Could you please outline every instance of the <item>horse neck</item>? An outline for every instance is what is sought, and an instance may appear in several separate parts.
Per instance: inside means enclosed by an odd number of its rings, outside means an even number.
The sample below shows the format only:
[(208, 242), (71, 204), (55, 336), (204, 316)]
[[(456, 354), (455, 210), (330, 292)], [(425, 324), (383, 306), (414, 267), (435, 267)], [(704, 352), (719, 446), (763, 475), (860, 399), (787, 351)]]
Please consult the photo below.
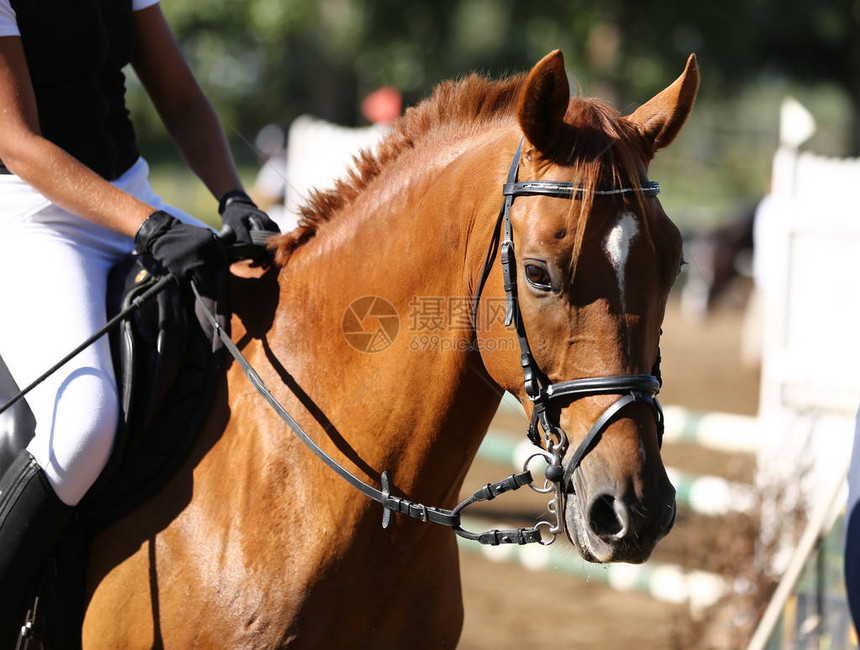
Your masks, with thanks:
[[(462, 479), (498, 404), (501, 390), (488, 378), (479, 354), (467, 348), (474, 336), (468, 329), (470, 292), (489, 242), (503, 179), (484, 158), (480, 166), (463, 153), (489, 144), (496, 136), (486, 135), (471, 142), (460, 142), (418, 165), (414, 159), (384, 173), (342, 213), (322, 227), (314, 238), (300, 248), (280, 273), (280, 305), (269, 341), (279, 357), (314, 404), (334, 424), (357, 469), (375, 481), (382, 470), (389, 470), (397, 487), (413, 498), (444, 505), (456, 499)], [(391, 305), (399, 318), (399, 332), (388, 348), (374, 353), (357, 351), (343, 333), (344, 315), (356, 300), (373, 295)]]

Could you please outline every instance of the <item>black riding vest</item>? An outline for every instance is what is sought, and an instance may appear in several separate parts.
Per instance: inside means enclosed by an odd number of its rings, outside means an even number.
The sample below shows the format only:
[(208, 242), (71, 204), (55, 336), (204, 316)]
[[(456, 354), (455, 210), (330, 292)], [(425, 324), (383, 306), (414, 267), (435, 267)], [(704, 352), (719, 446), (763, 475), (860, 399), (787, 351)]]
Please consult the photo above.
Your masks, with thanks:
[(116, 179), (138, 159), (134, 130), (125, 105), (125, 79), (122, 69), (130, 60), (135, 46), (135, 32), (131, 0), (10, 0), (14, 9), (35, 94), (42, 135), (108, 180)]

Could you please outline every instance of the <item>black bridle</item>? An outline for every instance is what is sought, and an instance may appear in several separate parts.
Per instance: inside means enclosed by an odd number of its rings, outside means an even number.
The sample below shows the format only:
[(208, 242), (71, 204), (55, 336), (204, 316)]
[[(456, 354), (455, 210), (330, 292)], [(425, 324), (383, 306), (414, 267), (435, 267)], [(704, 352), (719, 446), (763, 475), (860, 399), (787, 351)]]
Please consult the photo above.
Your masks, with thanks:
[[(532, 443), (541, 447), (540, 427), (543, 431), (543, 455), (549, 464), (545, 474), (556, 494), (549, 510), (556, 512), (557, 522), (549, 531), (558, 534), (562, 529), (560, 521), (563, 493), (573, 492), (572, 477), (584, 458), (596, 445), (604, 430), (623, 408), (636, 402), (644, 402), (652, 408), (657, 424), (658, 444), (662, 443), (664, 424), (662, 407), (656, 397), (662, 385), (659, 348), (651, 374), (626, 374), (576, 379), (553, 383), (539, 369), (532, 353), (518, 300), (517, 271), (510, 212), (514, 199), (519, 196), (541, 195), (569, 199), (580, 198), (586, 193), (582, 187), (573, 183), (558, 181), (517, 181), (523, 143), (521, 139), (513, 157), (503, 189), (504, 201), (497, 220), (490, 246), (478, 284), (472, 311), (473, 322), (477, 330), (480, 297), (495, 258), (497, 247), (500, 252), (506, 298), (505, 326), (513, 324), (519, 341), (525, 391), (534, 406), (527, 435)], [(551, 420), (553, 405), (571, 403), (581, 398), (605, 394), (619, 394), (619, 398), (599, 416), (573, 454), (565, 469), (562, 461), (567, 449), (567, 437), (559, 425)], [(638, 192), (647, 197), (657, 196), (660, 190), (659, 183), (648, 181), (638, 188), (628, 187), (593, 190), (596, 196), (624, 195)]]
[[(205, 306), (198, 301), (204, 315), (256, 389), (297, 436), (314, 454), (353, 487), (383, 506), (383, 529), (389, 526), (392, 512), (451, 527), (458, 536), (490, 545), (538, 543), (549, 544), (564, 530), (563, 509), (565, 494), (572, 489), (572, 475), (614, 417), (625, 407), (636, 402), (645, 402), (652, 408), (657, 422), (658, 438), (662, 441), (663, 413), (656, 396), (661, 386), (659, 350), (652, 374), (619, 375), (585, 378), (552, 383), (540, 372), (532, 354), (518, 303), (512, 226), (510, 220), (510, 210), (515, 196), (544, 195), (565, 198), (581, 197), (586, 190), (572, 183), (551, 181), (517, 181), (522, 145), (521, 141), (514, 156), (503, 191), (505, 199), (497, 220), (475, 296), (473, 321), (477, 333), (477, 313), (481, 294), (498, 250), (503, 225), (504, 239), (500, 241), (506, 300), (506, 326), (513, 323), (519, 340), (526, 392), (534, 406), (527, 436), (536, 445), (536, 452), (526, 462), (522, 472), (481, 488), (451, 510), (427, 506), (392, 495), (388, 472), (381, 472), (381, 490), (356, 477), (322, 449), (286, 411)], [(477, 502), (488, 500), (526, 485), (541, 493), (554, 493), (547, 510), (555, 517), (555, 522), (541, 521), (531, 528), (495, 529), (476, 534), (462, 528), (461, 515), (467, 507)], [(601, 394), (619, 394), (619, 399), (603, 412), (574, 453), (566, 469), (561, 464), (568, 444), (563, 430), (551, 421), (551, 407), (555, 404)], [(649, 182), (638, 188), (596, 189), (596, 195), (619, 195), (639, 192), (647, 196), (655, 196), (660, 192), (658, 183)], [(536, 487), (528, 463), (536, 456), (543, 456), (548, 464), (543, 488)], [(540, 531), (545, 526), (551, 539), (545, 541)], [(544, 430), (544, 443), (542, 447), (538, 427)]]
[[(526, 392), (534, 406), (527, 436), (536, 446), (536, 452), (526, 461), (523, 471), (481, 488), (451, 510), (427, 506), (393, 495), (388, 474), (385, 470), (380, 475), (381, 490), (359, 479), (321, 448), (277, 400), (204, 303), (198, 299), (198, 307), (255, 388), (279, 416), (314, 454), (354, 488), (383, 506), (382, 528), (389, 527), (392, 511), (412, 518), (451, 527), (458, 536), (490, 545), (539, 543), (548, 545), (564, 530), (563, 509), (565, 494), (572, 489), (572, 475), (617, 413), (630, 404), (642, 401), (654, 410), (660, 441), (663, 433), (663, 413), (656, 396), (660, 388), (659, 351), (652, 374), (619, 375), (585, 378), (552, 383), (541, 373), (533, 357), (517, 300), (516, 271), (510, 211), (515, 196), (544, 195), (565, 198), (581, 197), (586, 190), (572, 183), (551, 181), (517, 181), (522, 141), (514, 156), (503, 191), (505, 199), (498, 218), (477, 289), (473, 309), (473, 322), (477, 328), (477, 312), (482, 291), (500, 244), (506, 297), (506, 326), (513, 323), (519, 340)], [(555, 522), (541, 521), (531, 528), (497, 529), (476, 533), (463, 529), (461, 515), (468, 506), (520, 488), (527, 485), (539, 493), (554, 493), (547, 510), (555, 517)], [(551, 407), (555, 404), (601, 394), (619, 394), (619, 399), (603, 412), (574, 453), (566, 469), (561, 464), (568, 444), (563, 430), (551, 420)], [(639, 188), (597, 189), (596, 195), (617, 195), (640, 192), (646, 196), (655, 196), (660, 192), (658, 183), (649, 182)], [(536, 487), (528, 463), (536, 456), (542, 456), (548, 464), (543, 488)], [(545, 526), (551, 539), (545, 541), (540, 531)], [(545, 431), (542, 447), (538, 427)], [(503, 225), (504, 239), (500, 240)]]

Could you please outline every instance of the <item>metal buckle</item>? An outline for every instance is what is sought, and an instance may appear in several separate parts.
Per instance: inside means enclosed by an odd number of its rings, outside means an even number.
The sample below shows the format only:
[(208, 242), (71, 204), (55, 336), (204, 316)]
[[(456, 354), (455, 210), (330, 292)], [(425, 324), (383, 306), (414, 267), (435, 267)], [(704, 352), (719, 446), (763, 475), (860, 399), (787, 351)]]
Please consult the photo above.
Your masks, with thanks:
[[(552, 498), (547, 503), (547, 510), (552, 520), (538, 522), (534, 528), (536, 530), (545, 526), (551, 536), (550, 540), (545, 542), (542, 534), (540, 544), (546, 546), (552, 544), (558, 534), (564, 532), (563, 520), (564, 500), (565, 496), (561, 479), (552, 480), (547, 476), (542, 487), (538, 487), (529, 482), (529, 487), (534, 491), (540, 494), (552, 494)], [(528, 465), (536, 457), (542, 457), (549, 467), (561, 467), (562, 458), (567, 446), (566, 436), (561, 428), (554, 427), (546, 431), (544, 437), (546, 449), (539, 448), (525, 460), (522, 471), (529, 471)]]
[(383, 499), (382, 503), (383, 507), (382, 528), (386, 529), (389, 527), (391, 519), (391, 511), (386, 504), (386, 502), (390, 496), (391, 492), (390, 487), (390, 483), (387, 471), (383, 471), (381, 475), (382, 491), (381, 490)]
[(550, 522), (546, 521), (540, 521), (534, 526), (534, 530), (539, 531), (542, 526), (546, 526), (548, 529), (547, 531), (550, 536), (549, 541), (545, 541), (542, 533), (538, 542), (542, 546), (548, 546), (552, 544), (555, 540), (559, 532), (554, 532), (554, 528)]

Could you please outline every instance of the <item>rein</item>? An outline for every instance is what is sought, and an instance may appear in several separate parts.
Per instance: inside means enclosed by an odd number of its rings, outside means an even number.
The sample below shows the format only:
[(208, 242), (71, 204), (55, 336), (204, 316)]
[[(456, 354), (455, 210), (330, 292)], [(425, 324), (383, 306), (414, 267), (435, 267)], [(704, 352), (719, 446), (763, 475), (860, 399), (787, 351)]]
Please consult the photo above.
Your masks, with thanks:
[[(563, 529), (563, 509), (565, 494), (572, 490), (572, 476), (587, 453), (593, 449), (603, 431), (622, 408), (639, 401), (647, 403), (654, 411), (660, 442), (663, 434), (663, 413), (656, 396), (661, 387), (659, 350), (652, 374), (617, 375), (585, 378), (552, 383), (540, 372), (532, 354), (518, 302), (513, 239), (510, 211), (515, 196), (544, 195), (563, 198), (581, 197), (586, 190), (572, 183), (552, 181), (517, 181), (522, 145), (521, 141), (513, 158), (503, 190), (505, 200), (499, 214), (480, 278), (473, 307), (473, 323), (477, 325), (477, 313), (481, 294), (500, 246), (506, 296), (506, 326), (514, 323), (521, 350), (521, 360), (526, 391), (534, 406), (527, 436), (537, 447), (536, 453), (527, 459), (522, 472), (483, 487), (451, 510), (428, 506), (392, 495), (388, 471), (380, 474), (381, 490), (359, 479), (320, 447), (278, 401), (229, 336), (220, 326), (211, 312), (199, 299), (196, 286), (192, 286), (204, 316), (257, 391), (306, 446), (330, 468), (354, 488), (383, 506), (382, 527), (389, 527), (392, 512), (450, 527), (458, 536), (490, 545), (538, 543), (548, 546)], [(555, 493), (547, 508), (555, 517), (555, 522), (541, 521), (531, 528), (495, 529), (476, 534), (461, 528), (461, 514), (468, 506), (520, 488), (526, 485), (540, 493)], [(622, 396), (601, 414), (575, 452), (566, 468), (561, 464), (568, 445), (564, 431), (550, 420), (549, 409), (552, 404), (601, 394), (618, 394)], [(659, 194), (659, 183), (648, 182), (637, 188), (597, 189), (595, 194), (605, 196), (641, 192), (645, 197)], [(536, 487), (528, 463), (536, 456), (543, 456), (548, 464), (543, 488)], [(542, 526), (548, 529), (549, 541), (544, 541), (541, 531)], [(541, 447), (539, 427), (543, 429), (545, 446)]]
[[(383, 506), (382, 527), (387, 528), (390, 524), (391, 512), (399, 513), (415, 519), (451, 527), (457, 535), (489, 545), (542, 542), (539, 525), (532, 528), (495, 529), (479, 533), (468, 532), (462, 528), (460, 514), (466, 507), (476, 502), (490, 500), (501, 494), (533, 483), (533, 477), (529, 469), (492, 484), (487, 484), (452, 510), (423, 505), (392, 495), (390, 481), (386, 470), (381, 475), (382, 490), (378, 489), (357, 477), (339, 463), (316, 443), (275, 397), (262, 379), (217, 321), (212, 313), (201, 300), (196, 286), (192, 283), (192, 288), (204, 316), (257, 391), (304, 444), (324, 463), (354, 488)], [(549, 522), (540, 522), (546, 526)]]

